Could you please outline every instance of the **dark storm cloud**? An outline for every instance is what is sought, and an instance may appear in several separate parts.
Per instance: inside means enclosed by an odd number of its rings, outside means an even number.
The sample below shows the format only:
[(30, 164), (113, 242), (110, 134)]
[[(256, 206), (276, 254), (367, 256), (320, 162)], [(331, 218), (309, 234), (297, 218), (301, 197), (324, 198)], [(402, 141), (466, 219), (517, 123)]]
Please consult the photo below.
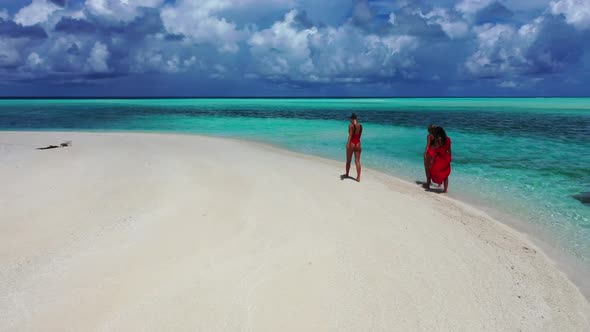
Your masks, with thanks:
[(306, 29), (310, 28), (314, 26), (322, 26), (318, 24), (314, 24), (308, 16), (306, 11), (302, 10), (304, 11), (299, 11), (296, 15), (294, 21), (294, 26), (299, 29)]
[[(65, 17), (61, 19), (56, 26), (56, 31), (73, 34), (86, 33), (95, 33), (103, 38), (114, 35), (122, 37), (130, 42), (136, 42), (143, 39), (147, 36), (159, 33), (166, 33), (159, 10), (151, 8), (141, 8), (136, 18), (129, 22), (100, 19), (92, 16), (88, 20), (82, 19), (74, 19)], [(176, 40), (181, 40), (180, 35), (178, 35)]]
[(165, 36), (165, 40), (170, 41), (181, 41), (185, 39), (185, 36), (181, 34), (173, 34), (167, 33)]
[(48, 36), (46, 32), (42, 27), (38, 25), (28, 26), (23, 26), (12, 21), (6, 21), (0, 18), (0, 36), (11, 38), (18, 38), (41, 39), (46, 39)]
[[(150, 8), (139, 8), (137, 17), (128, 22), (101, 19), (91, 15), (86, 19), (76, 19), (68, 17), (62, 17), (55, 27), (55, 31), (60, 33), (80, 37), (82, 41), (86, 40), (86, 49), (81, 49), (80, 44), (73, 43), (65, 52), (68, 56), (62, 57), (58, 56), (52, 61), (56, 69), (66, 72), (82, 70), (86, 68), (84, 63), (89, 56), (90, 51), (88, 43), (99, 42), (107, 48), (109, 73), (81, 73), (80, 77), (87, 81), (100, 80), (126, 75), (142, 66), (134, 63), (135, 59), (142, 49), (153, 47), (145, 40), (151, 36), (161, 33), (165, 42), (172, 43), (182, 41), (185, 36), (178, 34), (167, 34), (158, 10)], [(151, 53), (144, 56), (157, 59), (158, 54)], [(118, 42), (113, 42), (115, 37)], [(48, 76), (48, 79), (56, 76)]]
[(20, 79), (19, 82), (24, 83), (34, 83), (36, 84), (40, 83), (52, 85), (85, 84), (92, 84), (92, 81), (96, 81), (112, 79), (121, 77), (123, 75), (116, 73), (94, 73), (82, 74), (66, 72), (56, 74), (50, 74), (40, 75), (34, 78), (28, 78)]
[(150, 8), (143, 8), (140, 15), (129, 24), (123, 27), (122, 33), (132, 38), (140, 38), (149, 35), (165, 32), (165, 30), (160, 14), (159, 10)]
[(61, 7), (65, 7), (67, 4), (67, 0), (49, 0), (53, 3)]
[(55, 26), (55, 31), (60, 32), (72, 34), (90, 34), (94, 33), (98, 30), (95, 25), (88, 21), (83, 19), (75, 19), (67, 17), (63, 17)]
[(80, 50), (77, 44), (73, 43), (72, 43), (70, 47), (67, 50), (67, 54), (75, 56), (80, 55)]
[(495, 1), (481, 10), (476, 14), (475, 23), (479, 25), (486, 23), (505, 23), (510, 22), (514, 15), (512, 11), (499, 2)]
[(398, 33), (408, 35), (417, 36), (429, 39), (447, 39), (447, 36), (440, 25), (431, 23), (421, 16), (421, 9), (413, 6), (407, 6), (396, 12), (395, 13), (395, 32)]
[(590, 37), (590, 33), (578, 30), (566, 23), (562, 16), (546, 16), (538, 37), (528, 50), (526, 55), (529, 60), (530, 66), (527, 70), (527, 74), (540, 75), (557, 72), (574, 65), (579, 62), (585, 50), (584, 48)]

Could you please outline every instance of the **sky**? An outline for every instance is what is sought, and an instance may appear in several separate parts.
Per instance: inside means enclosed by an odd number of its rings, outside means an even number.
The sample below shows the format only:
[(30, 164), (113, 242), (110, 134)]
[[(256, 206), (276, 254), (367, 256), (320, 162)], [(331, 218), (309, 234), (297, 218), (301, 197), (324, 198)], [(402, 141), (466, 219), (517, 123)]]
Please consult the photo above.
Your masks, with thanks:
[(129, 0), (0, 0), (0, 96), (209, 96), (213, 97), (258, 96), (313, 97), (332, 96), (590, 96), (590, 0), (436, 0), (428, 1), (414, 0)]

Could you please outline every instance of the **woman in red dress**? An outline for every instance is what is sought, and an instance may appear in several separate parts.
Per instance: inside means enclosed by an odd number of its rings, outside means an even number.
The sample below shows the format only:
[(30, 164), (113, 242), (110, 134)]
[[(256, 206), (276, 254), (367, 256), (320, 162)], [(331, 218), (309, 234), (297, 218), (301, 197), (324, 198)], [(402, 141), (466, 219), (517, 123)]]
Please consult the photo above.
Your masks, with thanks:
[(433, 130), (436, 126), (432, 124), (427, 127), (428, 129), (427, 142), (424, 153), (424, 163), (426, 178), (427, 182), (423, 186), (425, 187), (430, 184), (431, 180), (430, 179), (430, 168), (432, 164), (434, 157), (434, 144), (435, 146)]
[[(451, 139), (446, 134), (446, 133), (442, 127), (437, 127), (433, 129), (435, 146), (434, 147), (434, 156), (432, 164), (430, 168), (430, 177), (431, 181), (439, 185), (444, 184), (444, 193), (448, 193), (448, 178), (451, 172), (451, 162), (452, 158), (451, 143)], [(430, 185), (430, 180), (427, 185), (428, 189)]]

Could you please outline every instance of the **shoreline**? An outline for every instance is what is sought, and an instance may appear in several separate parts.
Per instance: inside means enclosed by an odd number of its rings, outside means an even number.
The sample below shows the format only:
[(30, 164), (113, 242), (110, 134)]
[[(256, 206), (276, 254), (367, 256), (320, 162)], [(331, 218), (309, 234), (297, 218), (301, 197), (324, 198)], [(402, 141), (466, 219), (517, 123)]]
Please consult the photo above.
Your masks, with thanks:
[[(537, 242), (534, 238), (509, 224), (499, 221), (488, 213), (459, 199), (425, 192), (412, 183), (388, 174), (363, 167), (363, 179), (369, 178), (370, 186), (386, 186), (390, 190), (404, 197), (412, 197), (409, 202), (431, 206), (444, 206), (444, 212), (450, 220), (460, 223), (472, 242), (487, 237), (488, 241), (495, 242), (496, 250), (502, 251), (503, 246), (512, 250), (519, 247), (526, 248), (524, 254), (513, 254), (527, 261), (530, 260), (536, 264), (551, 266), (564, 281), (576, 290), (585, 301), (585, 311), (588, 315), (588, 302), (582, 289), (571, 280), (571, 276), (560, 267), (560, 262), (553, 260)], [(310, 164), (322, 164), (331, 169), (342, 168), (342, 163), (330, 159), (294, 152), (268, 143), (244, 140), (233, 138), (181, 133), (102, 131), (16, 131), (12, 132), (2, 131), (0, 135), (5, 142), (4, 136), (14, 136), (49, 135), (64, 136), (62, 140), (69, 140), (68, 135), (77, 136), (83, 140), (92, 140), (91, 136), (100, 136), (107, 139), (124, 138), (133, 143), (134, 139), (143, 134), (147, 141), (153, 140), (196, 141), (203, 140), (214, 144), (243, 146), (252, 151), (259, 150), (261, 154), (270, 159), (274, 155), (293, 160), (301, 159)], [(346, 179), (341, 185), (358, 185), (354, 183), (348, 184)], [(76, 149), (78, 146), (74, 138), (74, 147), (66, 149)], [(100, 147), (99, 143), (94, 143), (96, 148)], [(341, 173), (333, 175), (335, 179)], [(2, 152), (7, 149), (2, 147)], [(530, 252), (535, 253), (532, 257)]]
[[(586, 300), (590, 301), (590, 279), (583, 277), (590, 274), (590, 266), (584, 265), (582, 261), (571, 253), (559, 248), (556, 242), (551, 243), (552, 234), (538, 225), (531, 224), (501, 209), (485, 205), (483, 201), (458, 194), (451, 190), (450, 194), (445, 194), (446, 198), (480, 212), (489, 218), (500, 224), (509, 228), (537, 247), (549, 261), (553, 264), (575, 285)], [(9, 131), (0, 130), (0, 134), (4, 132), (9, 133), (69, 133), (118, 134), (135, 134), (184, 136), (193, 137), (205, 137), (226, 140), (238, 143), (252, 144), (279, 153), (320, 162), (343, 169), (344, 162), (320, 156), (294, 151), (279, 145), (259, 140), (249, 139), (185, 132), (153, 130), (137, 130), (133, 131), (117, 130), (66, 130), (60, 129), (56, 130), (43, 129), (39, 130)], [(399, 175), (363, 166), (363, 172), (366, 170), (403, 183), (410, 186), (415, 186), (414, 182)], [(353, 165), (351, 172), (356, 172)]]
[[(457, 195), (452, 191), (448, 194), (442, 194), (423, 191), (427, 195), (432, 194), (439, 195), (444, 198), (484, 216), (503, 227), (507, 228), (529, 243), (559, 270), (579, 291), (590, 304), (590, 279), (583, 276), (590, 276), (590, 266), (583, 265), (581, 261), (570, 253), (562, 250), (544, 239), (551, 238), (550, 234), (537, 225), (532, 225), (500, 209), (487, 206), (482, 202), (476, 199), (472, 200), (465, 196)], [(322, 157), (289, 150), (277, 145), (269, 143), (251, 140), (195, 134), (193, 135), (225, 139), (237, 142), (246, 142), (281, 153), (285, 153), (302, 158), (307, 158), (332, 165), (343, 169), (344, 161), (340, 162), (332, 159)], [(363, 172), (368, 171), (384, 179), (384, 181), (391, 180), (403, 183), (410, 187), (414, 186), (421, 192), (420, 187), (413, 182), (395, 175), (363, 166)], [(353, 163), (350, 172), (355, 172)], [(177, 135), (186, 135), (181, 133)]]

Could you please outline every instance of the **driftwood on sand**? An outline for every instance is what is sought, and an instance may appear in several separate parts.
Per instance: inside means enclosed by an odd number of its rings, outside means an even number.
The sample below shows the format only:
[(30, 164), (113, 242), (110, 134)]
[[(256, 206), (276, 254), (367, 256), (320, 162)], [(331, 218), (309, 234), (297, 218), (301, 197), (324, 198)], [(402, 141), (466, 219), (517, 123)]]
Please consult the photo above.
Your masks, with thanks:
[(62, 143), (58, 146), (59, 145), (49, 145), (45, 147), (41, 147), (35, 149), (39, 150), (45, 150), (59, 148), (68, 147), (72, 145), (72, 141), (67, 141)]

